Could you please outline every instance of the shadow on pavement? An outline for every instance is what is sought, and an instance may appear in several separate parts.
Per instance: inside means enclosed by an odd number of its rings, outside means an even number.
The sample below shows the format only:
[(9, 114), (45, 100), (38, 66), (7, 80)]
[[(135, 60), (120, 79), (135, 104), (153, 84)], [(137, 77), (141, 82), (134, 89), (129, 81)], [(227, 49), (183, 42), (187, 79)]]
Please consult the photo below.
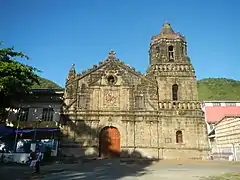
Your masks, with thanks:
[(139, 177), (148, 173), (152, 173), (146, 168), (151, 166), (154, 161), (150, 159), (142, 159), (144, 158), (137, 159), (129, 158), (125, 159), (121, 158), (114, 158), (110, 159), (98, 159), (85, 161), (81, 163), (69, 164), (59, 164), (58, 166), (50, 165), (41, 167), (41, 174), (31, 174), (31, 170), (27, 167), (13, 167), (0, 170), (1, 174), (1, 180), (28, 180), (32, 179), (32, 180), (36, 179), (51, 180), (68, 180), (87, 179), (91, 180), (94, 179), (105, 180), (109, 179), (113, 180), (116, 179), (120, 179), (128, 177), (134, 178)]
[(41, 175), (45, 176), (40, 178), (42, 179), (51, 180), (59, 179), (57, 180), (63, 180), (84, 179), (96, 179), (103, 180), (112, 179), (112, 180), (116, 179), (120, 179), (125, 177), (129, 177), (136, 178), (141, 176), (147, 173), (152, 173), (146, 168), (149, 167), (153, 162), (153, 160), (145, 159), (125, 159), (115, 158), (113, 159), (102, 159), (94, 160), (90, 162), (82, 164), (76, 164), (74, 167), (70, 168), (66, 165), (65, 170), (53, 171), (49, 171)]

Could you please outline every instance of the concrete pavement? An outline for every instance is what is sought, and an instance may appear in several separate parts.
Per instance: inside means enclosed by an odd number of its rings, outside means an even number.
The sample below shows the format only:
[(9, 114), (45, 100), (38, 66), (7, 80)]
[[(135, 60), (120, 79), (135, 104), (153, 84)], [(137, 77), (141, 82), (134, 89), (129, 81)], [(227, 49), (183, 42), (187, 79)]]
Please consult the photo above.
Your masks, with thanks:
[[(198, 180), (202, 177), (217, 175), (221, 175), (222, 173), (233, 172), (240, 172), (240, 164), (234, 164), (226, 162), (202, 161), (162, 161), (158, 162), (144, 161), (132, 161), (130, 160), (126, 161), (119, 159), (107, 159), (103, 160), (95, 160), (87, 163), (69, 164), (57, 164), (49, 166), (41, 167), (41, 174), (37, 176), (32, 175), (28, 174), (28, 179), (59, 180), (74, 180), (81, 179), (92, 180), (96, 179), (101, 180), (117, 180), (115, 179), (124, 180), (134, 179), (147, 180), (157, 180), (161, 179), (166, 180), (170, 179), (173, 180), (177, 179), (192, 180)], [(22, 180), (27, 180), (26, 174), (22, 178), (18, 178)], [(1, 176), (0, 180), (5, 180), (1, 178), (4, 176)], [(14, 180), (8, 178), (6, 180)]]
[[(0, 166), (0, 179), (3, 180), (25, 180), (30, 177), (34, 176), (36, 175), (32, 175), (33, 170), (30, 169), (28, 165), (14, 165), (12, 166), (10, 165)], [(54, 164), (42, 166), (40, 168), (41, 172), (40, 175), (42, 176), (47, 174), (51, 174), (51, 173), (63, 171), (68, 169), (72, 169), (76, 167), (76, 166), (80, 166), (82, 162), (78, 162), (80, 163), (70, 164)]]

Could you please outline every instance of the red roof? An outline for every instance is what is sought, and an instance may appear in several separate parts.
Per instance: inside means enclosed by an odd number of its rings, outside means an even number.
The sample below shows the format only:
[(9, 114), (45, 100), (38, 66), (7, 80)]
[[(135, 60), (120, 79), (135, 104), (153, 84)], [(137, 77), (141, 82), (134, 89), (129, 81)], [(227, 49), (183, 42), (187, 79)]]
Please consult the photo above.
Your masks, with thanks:
[(206, 121), (210, 123), (216, 123), (221, 120), (224, 116), (239, 116), (240, 114), (240, 106), (234, 107), (229, 106), (229, 107), (224, 106), (220, 107), (216, 106), (206, 106), (205, 109), (205, 113)]

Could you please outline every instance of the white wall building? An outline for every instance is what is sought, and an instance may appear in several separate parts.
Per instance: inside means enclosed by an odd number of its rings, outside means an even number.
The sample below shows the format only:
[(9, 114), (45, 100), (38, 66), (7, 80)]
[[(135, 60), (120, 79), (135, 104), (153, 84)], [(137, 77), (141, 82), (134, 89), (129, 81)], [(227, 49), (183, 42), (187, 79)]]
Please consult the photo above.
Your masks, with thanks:
[(239, 158), (240, 150), (240, 101), (206, 101), (202, 103), (202, 108), (205, 113), (205, 120), (207, 124), (208, 128), (209, 142), (211, 149), (211, 153), (215, 159), (223, 159), (228, 160), (230, 159), (240, 161), (240, 156)]

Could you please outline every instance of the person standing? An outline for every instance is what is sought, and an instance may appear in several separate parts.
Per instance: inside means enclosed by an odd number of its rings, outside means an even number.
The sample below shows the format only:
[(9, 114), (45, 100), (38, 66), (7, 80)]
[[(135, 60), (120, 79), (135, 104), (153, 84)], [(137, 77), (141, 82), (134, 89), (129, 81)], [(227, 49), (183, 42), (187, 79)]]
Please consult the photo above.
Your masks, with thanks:
[(38, 153), (37, 154), (37, 158), (36, 162), (35, 171), (36, 173), (40, 173), (40, 163), (42, 159), (42, 154), (40, 150), (38, 149), (37, 148)]
[(31, 150), (30, 153), (30, 162), (31, 160), (30, 164), (30, 168), (32, 168), (36, 167), (37, 156), (36, 152)]

